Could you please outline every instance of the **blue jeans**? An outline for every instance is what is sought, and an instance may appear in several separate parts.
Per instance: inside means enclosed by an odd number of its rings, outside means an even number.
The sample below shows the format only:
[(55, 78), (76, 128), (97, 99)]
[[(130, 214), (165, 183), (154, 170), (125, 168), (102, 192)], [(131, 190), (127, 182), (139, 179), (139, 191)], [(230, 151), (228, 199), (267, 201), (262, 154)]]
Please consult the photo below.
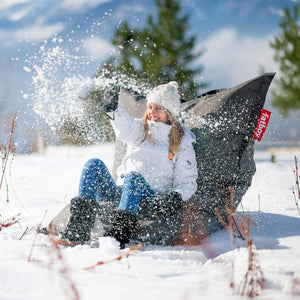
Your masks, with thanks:
[(124, 185), (122, 186), (117, 186), (104, 163), (99, 159), (90, 159), (85, 165), (81, 175), (78, 194), (79, 197), (86, 197), (100, 201), (119, 201), (119, 209), (124, 210), (128, 210), (136, 215), (140, 202), (154, 197), (155, 193), (140, 173), (136, 172), (130, 172), (125, 176)]

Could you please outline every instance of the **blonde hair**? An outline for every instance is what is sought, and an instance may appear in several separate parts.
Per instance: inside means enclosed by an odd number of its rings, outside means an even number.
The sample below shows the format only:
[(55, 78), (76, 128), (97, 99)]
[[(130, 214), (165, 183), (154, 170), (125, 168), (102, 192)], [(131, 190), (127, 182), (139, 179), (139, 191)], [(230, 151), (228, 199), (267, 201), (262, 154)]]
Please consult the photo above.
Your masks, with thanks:
[[(170, 111), (166, 109), (167, 119), (168, 119), (167, 124), (171, 125), (171, 130), (169, 136), (169, 146), (168, 150), (170, 154), (174, 155), (178, 152), (182, 139), (184, 135), (184, 130), (182, 126), (179, 122), (173, 115)], [(147, 110), (146, 112), (143, 119), (145, 134), (144, 140), (147, 139), (150, 143), (154, 144), (149, 133), (149, 129), (148, 122), (146, 122), (150, 119), (148, 117)]]

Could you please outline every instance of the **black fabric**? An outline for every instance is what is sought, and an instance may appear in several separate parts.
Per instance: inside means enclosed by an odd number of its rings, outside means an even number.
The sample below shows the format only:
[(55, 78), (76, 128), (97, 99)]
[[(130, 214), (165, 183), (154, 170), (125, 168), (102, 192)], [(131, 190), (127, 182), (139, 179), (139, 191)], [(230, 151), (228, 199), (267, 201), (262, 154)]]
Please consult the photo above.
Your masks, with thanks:
[(114, 215), (114, 211), (117, 209), (119, 202), (120, 201), (100, 201), (99, 203), (98, 201), (99, 208), (98, 215), (100, 219), (105, 230), (110, 226), (113, 220)]
[(135, 228), (137, 223), (137, 219), (135, 215), (129, 211), (117, 209), (113, 211), (112, 215), (111, 224), (106, 230), (104, 233), (104, 236), (109, 236), (113, 237), (118, 241), (120, 242), (120, 248), (122, 249), (124, 248), (126, 243), (129, 243), (132, 233)]
[(83, 197), (76, 197), (71, 200), (70, 211), (70, 217), (65, 230), (62, 234), (62, 238), (71, 241), (82, 243), (88, 242), (90, 239), (91, 230), (95, 222), (95, 217), (99, 210), (99, 206), (96, 200)]
[(182, 207), (182, 203), (183, 203), (181, 195), (177, 192), (172, 189), (169, 193), (163, 194), (156, 194), (154, 198), (147, 199), (140, 204), (138, 210), (137, 215), (143, 218), (148, 218), (148, 219), (160, 217), (163, 218), (168, 218), (177, 213)]
[[(197, 190), (194, 196), (180, 207), (174, 209), (165, 214), (159, 212), (164, 211), (147, 205), (142, 209), (142, 202), (137, 215), (138, 223), (131, 236), (135, 239), (154, 244), (171, 244), (175, 241), (199, 243), (202, 238), (224, 227), (216, 214), (216, 209), (225, 222), (227, 217), (225, 201), (229, 201), (232, 196), (227, 189), (231, 186), (234, 194), (232, 206), (236, 209), (250, 186), (256, 170), (253, 157), (254, 151), (254, 141), (252, 137), (261, 111), (264, 105), (267, 92), (275, 73), (266, 73), (232, 88), (211, 91), (200, 96), (195, 99), (181, 104), (182, 119), (187, 127), (195, 134), (196, 138), (194, 145), (198, 169)], [(141, 117), (146, 108), (146, 99), (137, 101), (137, 97), (120, 93), (120, 104), (136, 117)], [(114, 215), (115, 203), (106, 204), (100, 204), (100, 218), (107, 228), (117, 219)], [(125, 152), (124, 145), (116, 143), (114, 170), (118, 167)], [(107, 97), (108, 110), (116, 109), (117, 95), (110, 91)], [(172, 206), (176, 207), (177, 202), (166, 196), (167, 200), (161, 203), (168, 203), (166, 209)]]
[[(225, 199), (227, 203), (233, 195), (233, 210), (237, 208), (247, 190), (250, 186), (256, 170), (255, 163), (253, 158), (254, 152), (254, 141), (252, 138), (259, 116), (264, 104), (267, 91), (274, 76), (274, 73), (267, 73), (244, 83), (234, 88), (218, 91), (210, 95), (199, 97), (198, 101), (190, 106), (187, 110), (191, 109), (194, 113), (203, 118), (202, 126), (192, 128), (192, 132), (196, 135), (196, 141), (194, 147), (196, 155), (198, 171), (198, 177), (197, 181), (198, 187), (197, 192), (191, 200), (195, 202), (201, 210), (202, 218), (206, 224), (208, 234), (212, 233), (224, 227), (223, 226), (216, 214), (216, 208), (225, 221), (227, 217), (227, 213), (225, 209)], [(228, 189), (230, 186), (233, 190), (233, 194), (229, 195)], [(210, 109), (206, 108), (209, 102)]]
[[(154, 212), (150, 214), (138, 214), (138, 222), (136, 228), (133, 232), (132, 239), (140, 241), (144, 243), (164, 245), (169, 245), (173, 244), (181, 230), (182, 222), (181, 224), (182, 214), (182, 209), (178, 209), (174, 214), (167, 216), (161, 215)], [(149, 208), (149, 212), (151, 212)]]
[(110, 85), (109, 87), (105, 88), (103, 96), (104, 100), (101, 105), (103, 110), (106, 112), (112, 112), (116, 110), (118, 105), (118, 102), (120, 87), (116, 85)]
[[(254, 141), (252, 137), (261, 111), (263, 107), (269, 86), (275, 74), (267, 73), (232, 88), (213, 91), (200, 96), (196, 99), (183, 104), (182, 109), (185, 113), (183, 117), (196, 137), (194, 145), (198, 169), (197, 192), (185, 205), (194, 209), (182, 209), (181, 222), (179, 226), (175, 215), (173, 224), (162, 219), (148, 224), (145, 221), (140, 230), (140, 238), (148, 236), (151, 243), (159, 243), (163, 240), (170, 241), (167, 229), (182, 240), (182, 234), (188, 227), (188, 238), (199, 242), (199, 237), (203, 237), (219, 230), (224, 227), (219, 218), (221, 217), (226, 223), (227, 219), (226, 203), (230, 202), (233, 196), (232, 209), (236, 209), (250, 186), (256, 170), (253, 157), (254, 151)], [(229, 186), (233, 191), (233, 195), (229, 193)], [(188, 225), (184, 220), (188, 218)], [(216, 214), (216, 209), (219, 213), (219, 217)], [(201, 122), (196, 123), (200, 118)]]

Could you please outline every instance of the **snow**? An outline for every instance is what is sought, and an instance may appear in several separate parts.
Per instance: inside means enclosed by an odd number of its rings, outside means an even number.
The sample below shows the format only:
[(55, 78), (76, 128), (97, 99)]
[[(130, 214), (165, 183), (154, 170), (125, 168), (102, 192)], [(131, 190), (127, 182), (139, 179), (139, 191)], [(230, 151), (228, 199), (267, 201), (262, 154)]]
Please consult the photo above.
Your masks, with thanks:
[[(110, 238), (100, 238), (100, 247), (92, 248), (86, 245), (70, 248), (60, 247), (57, 251), (46, 236), (38, 234), (34, 230), (40, 223), (44, 226), (76, 195), (78, 182), (83, 165), (89, 158), (98, 157), (105, 161), (110, 169), (112, 168), (114, 144), (84, 147), (56, 146), (47, 147), (43, 154), (18, 155), (13, 159), (6, 178), (10, 193), (10, 201), (6, 204), (5, 187), (0, 190), (0, 209), (2, 221), (20, 212), (19, 222), (0, 231), (0, 283), (0, 300), (17, 299), (75, 299), (74, 290), (78, 291), (80, 299), (219, 299), (223, 300), (244, 298), (237, 291), (247, 270), (248, 252), (245, 241), (237, 238), (234, 251), (227, 230), (220, 231), (207, 239), (200, 246), (183, 246), (167, 247), (146, 245), (139, 251), (130, 253), (129, 257), (98, 266), (88, 272), (85, 268), (98, 262), (113, 259), (128, 250), (118, 250), (118, 243)], [(255, 257), (263, 273), (265, 285), (258, 299), (298, 299), (300, 294), (300, 217), (298, 213), (292, 191), (295, 181), (293, 172), (294, 156), (300, 157), (300, 149), (269, 152), (254, 152), (257, 170), (251, 186), (244, 197), (241, 205), (238, 210), (240, 214), (249, 214), (251, 221), (257, 225), (251, 225), (250, 235), (253, 240)], [(276, 163), (271, 163), (271, 153), (275, 153)], [(234, 290), (230, 286), (230, 281), (233, 274)], [(29, 231), (21, 238), (27, 226)]]

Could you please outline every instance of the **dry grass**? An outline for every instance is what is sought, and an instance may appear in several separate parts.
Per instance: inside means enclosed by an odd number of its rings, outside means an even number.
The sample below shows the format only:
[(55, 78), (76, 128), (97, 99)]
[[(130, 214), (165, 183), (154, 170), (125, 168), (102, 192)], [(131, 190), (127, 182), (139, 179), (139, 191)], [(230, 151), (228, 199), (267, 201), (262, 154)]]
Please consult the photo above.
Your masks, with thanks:
[(64, 281), (63, 286), (63, 288), (67, 297), (73, 300), (80, 300), (80, 296), (78, 291), (70, 275), (69, 269), (67, 265), (63, 256), (62, 251), (60, 247), (56, 242), (53, 236), (49, 235), (49, 239), (51, 243), (51, 250), (53, 250), (49, 253), (53, 256), (53, 261), (59, 263), (60, 265), (59, 272), (61, 275)]
[(36, 234), (34, 238), (30, 253), (28, 257), (28, 261), (33, 262), (46, 267), (50, 270), (53, 268), (53, 265), (57, 265), (59, 274), (61, 274), (61, 278), (64, 280), (62, 286), (66, 296), (66, 300), (68, 298), (74, 300), (80, 300), (80, 296), (78, 291), (70, 275), (70, 272), (66, 262), (63, 256), (62, 251), (60, 247), (56, 242), (54, 236), (50, 235), (48, 237), (50, 242), (50, 246), (48, 249), (49, 263), (45, 265), (44, 263), (33, 258), (32, 257), (33, 249), (34, 249), (37, 236), (40, 232), (40, 228), (41, 222), (36, 231)]
[[(232, 248), (233, 251), (235, 248), (235, 239), (234, 230), (236, 223), (233, 216), (235, 210), (234, 209), (234, 193), (233, 188), (229, 185), (228, 189), (230, 197), (229, 202), (226, 197), (226, 193), (223, 191), (222, 196), (224, 203), (225, 207), (225, 211), (227, 215), (227, 223), (222, 216), (218, 208), (215, 209), (215, 212), (219, 220), (222, 224), (222, 225), (228, 229), (230, 236)], [(234, 270), (234, 260), (233, 258), (231, 269), (232, 269), (231, 274), (230, 286), (233, 290), (235, 289)]]
[[(0, 145), (0, 152), (2, 163), (2, 172), (0, 180), (0, 191), (1, 189), (4, 181), (6, 170), (7, 170), (7, 166), (9, 159), (12, 154), (15, 154), (16, 150), (15, 145), (13, 141), (13, 135), (16, 127), (17, 113), (15, 113), (13, 117), (11, 122), (11, 126), (8, 140), (6, 144), (2, 143)], [(8, 192), (7, 194), (7, 202), (9, 201)]]
[[(228, 189), (230, 197), (229, 202), (226, 198), (225, 193), (223, 193), (223, 198), (225, 205), (225, 209), (227, 216), (227, 222), (223, 219), (218, 209), (216, 209), (216, 214), (221, 223), (227, 228), (230, 234), (231, 241), (232, 245), (232, 251), (235, 247), (235, 236), (234, 232), (237, 231), (239, 235), (242, 239), (246, 239), (248, 252), (248, 266), (247, 271), (245, 275), (238, 288), (238, 293), (242, 296), (254, 297), (259, 296), (264, 286), (265, 279), (264, 278), (263, 273), (254, 252), (252, 239), (250, 237), (250, 222), (249, 216), (238, 215), (239, 223), (239, 227), (233, 215), (235, 211), (234, 208), (234, 192), (231, 186)], [(234, 258), (232, 261), (232, 270), (231, 274), (230, 287), (235, 291), (234, 267), (235, 269)], [(253, 226), (255, 224), (252, 222)]]
[(249, 216), (246, 216), (243, 223), (241, 220), (241, 227), (246, 237), (247, 242), (248, 256), (248, 268), (246, 273), (240, 285), (239, 290), (240, 294), (243, 296), (245, 295), (251, 298), (259, 296), (263, 290), (265, 281), (263, 272), (255, 254), (253, 247), (253, 242), (250, 236), (250, 225)]
[(124, 258), (127, 258), (132, 252), (140, 250), (142, 248), (142, 244), (140, 243), (136, 245), (131, 247), (126, 251), (114, 258), (106, 261), (99, 261), (95, 264), (84, 268), (84, 270), (89, 270), (93, 269), (98, 266), (110, 263), (116, 261), (118, 261)]
[(20, 214), (18, 214), (6, 220), (1, 222), (0, 225), (0, 232), (2, 229), (3, 228), (9, 227), (17, 223), (19, 223), (19, 220)]
[(295, 186), (293, 188), (293, 193), (295, 202), (299, 216), (300, 216), (299, 201), (300, 203), (300, 187), (299, 178), (300, 180), (299, 173), (299, 167), (297, 158), (295, 155), (294, 159), (295, 163), (295, 169), (293, 170), (295, 178)]

